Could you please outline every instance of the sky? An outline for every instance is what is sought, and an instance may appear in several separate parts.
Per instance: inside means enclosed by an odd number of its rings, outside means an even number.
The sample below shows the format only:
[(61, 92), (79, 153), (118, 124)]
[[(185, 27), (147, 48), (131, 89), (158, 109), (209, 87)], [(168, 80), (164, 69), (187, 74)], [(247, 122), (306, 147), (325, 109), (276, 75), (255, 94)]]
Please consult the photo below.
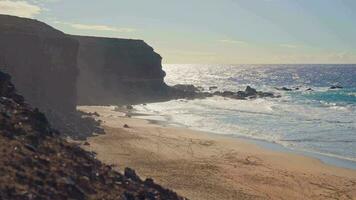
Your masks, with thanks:
[(356, 63), (356, 0), (148, 0), (17, 0), (0, 0), (0, 13), (38, 19), (66, 33), (84, 35), (138, 39), (142, 39), (154, 48), (163, 58), (163, 63), (216, 64), (272, 64), (281, 63), (285, 64), (306, 63)]

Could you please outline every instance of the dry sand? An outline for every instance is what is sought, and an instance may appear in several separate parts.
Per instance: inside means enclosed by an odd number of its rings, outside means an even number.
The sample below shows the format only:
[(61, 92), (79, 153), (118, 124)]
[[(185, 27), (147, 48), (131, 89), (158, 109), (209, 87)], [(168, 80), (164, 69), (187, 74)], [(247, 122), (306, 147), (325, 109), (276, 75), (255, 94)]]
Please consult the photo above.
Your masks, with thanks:
[[(99, 112), (106, 134), (92, 137), (87, 140), (91, 145), (82, 146), (88, 150), (96, 152), (99, 159), (108, 164), (112, 164), (121, 170), (128, 166), (134, 168), (140, 176), (153, 178), (157, 182), (193, 200), (207, 200), (214, 199), (218, 200), (239, 199), (341, 199), (356, 199), (356, 170), (349, 170), (326, 165), (316, 159), (288, 153), (271, 151), (238, 139), (175, 127), (165, 127), (161, 125), (153, 124), (146, 120), (124, 117), (125, 113), (114, 111), (109, 107), (83, 107), (79, 109), (86, 112)], [(124, 124), (128, 124), (129, 128), (123, 128)]]

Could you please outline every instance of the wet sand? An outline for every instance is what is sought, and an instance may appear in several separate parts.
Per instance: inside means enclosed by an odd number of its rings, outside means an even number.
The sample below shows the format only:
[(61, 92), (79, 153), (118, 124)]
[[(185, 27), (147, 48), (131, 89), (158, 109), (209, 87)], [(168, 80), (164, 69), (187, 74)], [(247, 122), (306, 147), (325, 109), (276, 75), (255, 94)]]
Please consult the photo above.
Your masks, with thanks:
[[(108, 164), (115, 165), (119, 171), (127, 167), (134, 168), (140, 176), (153, 178), (157, 182), (192, 200), (256, 199), (356, 199), (356, 170), (345, 169), (327, 165), (316, 159), (290, 153), (273, 151), (239, 139), (180, 128), (163, 126), (151, 123), (147, 120), (125, 117), (125, 113), (112, 110), (110, 107), (83, 107), (78, 108), (85, 112), (97, 112), (101, 116), (97, 118), (102, 120), (106, 134), (92, 137), (86, 141), (91, 145), (82, 145), (85, 149), (96, 152), (99, 159)], [(130, 128), (123, 128), (126, 123)]]

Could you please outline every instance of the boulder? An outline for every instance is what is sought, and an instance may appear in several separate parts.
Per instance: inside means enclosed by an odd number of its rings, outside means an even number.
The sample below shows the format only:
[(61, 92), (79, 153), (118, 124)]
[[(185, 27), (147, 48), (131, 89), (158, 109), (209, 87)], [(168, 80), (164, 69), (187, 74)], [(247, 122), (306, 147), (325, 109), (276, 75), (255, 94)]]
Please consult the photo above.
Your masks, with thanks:
[(248, 96), (252, 96), (257, 94), (257, 90), (249, 86), (247, 86), (245, 90), (245, 91), (247, 95)]
[[(280, 88), (276, 87), (275, 89), (282, 91), (292, 91), (292, 89), (291, 88), (283, 87)], [(296, 88), (297, 91), (299, 88)]]
[(210, 89), (208, 90), (214, 90), (219, 88), (216, 86), (212, 86), (208, 88)]
[(331, 89), (342, 89), (343, 87), (339, 85), (334, 85), (329, 88)]
[(230, 97), (235, 95), (235, 93), (231, 91), (224, 91), (224, 93), (223, 91), (221, 95), (224, 97)]
[(199, 90), (198, 88), (191, 84), (178, 84), (171, 87), (174, 89), (179, 90), (183, 92), (188, 92), (192, 93), (200, 91)]

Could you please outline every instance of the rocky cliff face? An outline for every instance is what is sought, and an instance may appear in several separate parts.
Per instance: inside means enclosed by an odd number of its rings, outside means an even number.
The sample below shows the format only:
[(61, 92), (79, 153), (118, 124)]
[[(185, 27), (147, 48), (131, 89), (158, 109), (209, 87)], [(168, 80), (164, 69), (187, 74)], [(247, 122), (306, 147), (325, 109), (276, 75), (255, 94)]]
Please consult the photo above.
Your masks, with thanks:
[[(162, 69), (161, 62), (161, 56), (155, 52), (151, 47), (141, 40), (137, 40), (106, 38), (75, 36), (67, 35), (41, 22), (35, 20), (4, 15), (0, 15), (0, 69), (10, 74), (16, 87), (31, 105), (38, 108), (45, 113), (54, 127), (66, 133), (74, 129), (79, 130), (76, 126), (81, 123), (81, 116), (76, 111), (76, 104), (87, 105), (130, 104), (151, 101), (155, 101), (159, 98), (166, 98), (168, 88), (164, 82), (165, 73)], [(89, 129), (85, 132), (97, 131), (95, 127)]]
[(161, 62), (161, 56), (153, 51), (154, 50), (142, 40), (135, 40), (106, 38), (75, 36), (71, 37), (79, 41), (78, 67), (80, 71), (78, 82), (78, 104), (101, 104), (134, 103), (148, 101), (157, 97), (164, 93), (167, 87), (164, 81), (165, 73), (162, 69)]
[(78, 49), (78, 42), (59, 31), (39, 21), (3, 15), (0, 15), (0, 69), (12, 75), (14, 84), (27, 100), (32, 105), (49, 115), (63, 114), (76, 111), (76, 81), (78, 73), (77, 65), (76, 61)]

